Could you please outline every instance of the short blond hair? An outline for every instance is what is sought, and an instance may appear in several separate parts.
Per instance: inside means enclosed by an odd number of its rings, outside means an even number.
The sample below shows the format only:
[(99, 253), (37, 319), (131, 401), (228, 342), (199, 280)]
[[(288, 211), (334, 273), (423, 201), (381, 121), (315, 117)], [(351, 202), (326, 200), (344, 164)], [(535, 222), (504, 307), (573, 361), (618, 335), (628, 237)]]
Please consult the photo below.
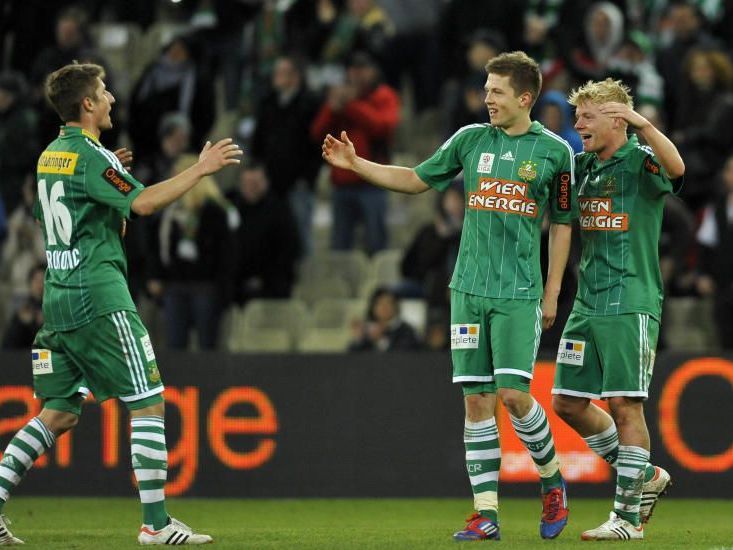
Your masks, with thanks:
[(610, 77), (602, 81), (588, 81), (583, 85), (571, 91), (568, 99), (568, 103), (576, 107), (580, 104), (588, 102), (598, 105), (610, 102), (616, 102), (624, 104), (633, 109), (634, 105), (633, 98), (630, 92), (630, 88), (624, 84), (621, 80), (614, 80)]
[[(224, 204), (225, 200), (216, 182), (212, 176), (203, 176), (197, 184), (184, 194), (180, 201), (181, 206), (187, 210), (194, 211), (198, 210), (208, 201), (212, 201), (220, 205)], [(173, 171), (177, 174), (193, 166), (198, 160), (198, 156), (191, 154), (185, 154), (180, 157), (174, 165)]]

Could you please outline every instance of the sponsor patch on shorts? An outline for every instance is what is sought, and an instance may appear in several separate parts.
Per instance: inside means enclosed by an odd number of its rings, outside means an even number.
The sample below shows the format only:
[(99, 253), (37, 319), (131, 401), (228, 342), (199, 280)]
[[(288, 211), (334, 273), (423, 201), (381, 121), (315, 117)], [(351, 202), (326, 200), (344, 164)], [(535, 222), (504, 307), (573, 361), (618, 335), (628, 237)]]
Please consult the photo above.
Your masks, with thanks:
[(477, 349), (479, 346), (480, 324), (451, 324), (451, 349)]
[(150, 339), (149, 334), (146, 334), (140, 338), (140, 341), (145, 355), (146, 361), (150, 362), (155, 360), (155, 356), (152, 344)]
[(52, 354), (50, 350), (44, 349), (32, 349), (32, 362), (33, 376), (53, 373)]
[(584, 341), (568, 339), (561, 339), (559, 344), (556, 362), (558, 363), (582, 366), (584, 361), (584, 355), (586, 344)]

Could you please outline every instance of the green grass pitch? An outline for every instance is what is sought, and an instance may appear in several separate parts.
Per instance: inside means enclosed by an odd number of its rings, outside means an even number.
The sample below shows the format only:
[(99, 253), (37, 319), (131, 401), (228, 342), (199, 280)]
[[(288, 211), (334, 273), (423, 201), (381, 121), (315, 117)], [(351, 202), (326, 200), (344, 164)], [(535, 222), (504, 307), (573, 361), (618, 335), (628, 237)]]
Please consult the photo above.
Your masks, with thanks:
[[(316, 549), (456, 548), (450, 537), (470, 510), (471, 499), (317, 499), (299, 500), (171, 499), (167, 508), (175, 517), (214, 537), (216, 548), (257, 549), (278, 548)], [(65, 549), (135, 548), (137, 528), (140, 522), (138, 501), (130, 498), (55, 498), (16, 497), (9, 502), (5, 511), (13, 522), (11, 528), (15, 535), (26, 541), (26, 548)], [(648, 548), (725, 549), (733, 550), (733, 502), (720, 500), (687, 500), (666, 498), (660, 502), (651, 523), (646, 528), (644, 542), (626, 542)], [(583, 542), (579, 540), (580, 531), (597, 526), (606, 519), (611, 505), (611, 499), (572, 499), (569, 525), (558, 539), (544, 542), (538, 536), (539, 499), (504, 499), (501, 503), (502, 548), (607, 548), (609, 543)]]

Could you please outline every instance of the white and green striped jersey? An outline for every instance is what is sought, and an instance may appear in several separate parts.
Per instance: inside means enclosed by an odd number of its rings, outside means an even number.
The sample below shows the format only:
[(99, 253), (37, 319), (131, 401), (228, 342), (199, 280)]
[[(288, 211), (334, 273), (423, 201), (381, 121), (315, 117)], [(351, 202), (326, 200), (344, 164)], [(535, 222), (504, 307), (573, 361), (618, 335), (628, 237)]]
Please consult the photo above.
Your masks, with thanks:
[(122, 242), (122, 232), (125, 218), (129, 217), (131, 203), (142, 190), (143, 185), (130, 175), (111, 151), (105, 149), (93, 135), (77, 127), (63, 126), (59, 135), (40, 156), (37, 166), (37, 199), (34, 212), (40, 221), (46, 245), (47, 265), (43, 301), (44, 327), (49, 330), (66, 331), (85, 325), (99, 316), (116, 311), (136, 311), (126, 283), (127, 264)]
[(467, 293), (492, 298), (521, 299), (542, 298), (542, 277), (540, 269), (540, 241), (542, 220), (549, 203), (549, 218), (552, 223), (571, 224), (575, 214), (573, 151), (566, 141), (545, 128), (538, 122), (533, 121), (527, 133), (510, 137), (504, 131), (489, 124), (474, 124), (461, 128), (440, 147), (433, 156), (414, 168), (417, 174), (426, 184), (441, 191), (445, 190), (456, 175), (463, 171), (466, 209), (459, 253), (449, 288)]
[(611, 158), (601, 162), (595, 153), (581, 153), (576, 157), (578, 176), (578, 198), (582, 248), (579, 285), (574, 310), (589, 315), (613, 315), (631, 313), (646, 313), (660, 321), (663, 293), (658, 251), (665, 195), (673, 191), (672, 184), (650, 148), (639, 144), (637, 136), (633, 135)]

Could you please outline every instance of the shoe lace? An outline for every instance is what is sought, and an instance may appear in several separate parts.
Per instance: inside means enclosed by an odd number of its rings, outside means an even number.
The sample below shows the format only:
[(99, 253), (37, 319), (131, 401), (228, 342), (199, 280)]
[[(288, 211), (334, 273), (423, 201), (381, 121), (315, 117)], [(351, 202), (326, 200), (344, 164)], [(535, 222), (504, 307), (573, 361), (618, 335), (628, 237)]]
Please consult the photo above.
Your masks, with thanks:
[(550, 520), (554, 520), (560, 510), (562, 501), (562, 495), (560, 489), (552, 489), (543, 496), (543, 519)]

